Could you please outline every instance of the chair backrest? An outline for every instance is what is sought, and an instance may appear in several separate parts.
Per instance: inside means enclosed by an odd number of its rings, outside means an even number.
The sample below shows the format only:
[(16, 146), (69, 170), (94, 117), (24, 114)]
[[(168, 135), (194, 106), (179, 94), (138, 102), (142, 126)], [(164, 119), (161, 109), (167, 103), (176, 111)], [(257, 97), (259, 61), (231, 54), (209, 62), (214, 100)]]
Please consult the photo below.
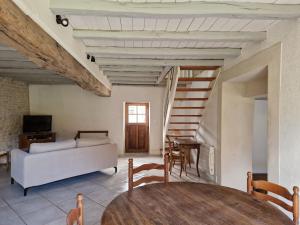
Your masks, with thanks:
[[(293, 213), (293, 218), (294, 224), (298, 225), (299, 223), (299, 188), (296, 186), (293, 187), (293, 194), (290, 193), (286, 188), (281, 186), (277, 184), (262, 180), (253, 181), (253, 177), (251, 172), (247, 172), (247, 192), (252, 195), (259, 199), (272, 202), (278, 205), (288, 211)], [(288, 200), (292, 202), (292, 206), (283, 201), (271, 195), (266, 194), (258, 191), (261, 190), (268, 192), (271, 192)]]
[(82, 194), (78, 194), (76, 200), (76, 208), (70, 210), (70, 211), (67, 215), (67, 225), (73, 225), (75, 224), (80, 225), (84, 225), (83, 214), (83, 198)]
[[(133, 159), (130, 158), (128, 161), (128, 190), (132, 192), (133, 188), (141, 184), (146, 183), (155, 182), (155, 181), (167, 183), (169, 181), (168, 172), (168, 165), (169, 161), (168, 154), (164, 154), (164, 164), (155, 164), (157, 163), (144, 164), (138, 167), (134, 168), (133, 167)], [(163, 170), (164, 170), (164, 176), (146, 176), (139, 179), (135, 181), (133, 181), (133, 175), (142, 171), (149, 170), (154, 170), (152, 169)]]
[(175, 141), (171, 141), (170, 137), (168, 136), (170, 135), (166, 135), (168, 141), (169, 147), (169, 152), (171, 155), (173, 151), (176, 151), (175, 146)]

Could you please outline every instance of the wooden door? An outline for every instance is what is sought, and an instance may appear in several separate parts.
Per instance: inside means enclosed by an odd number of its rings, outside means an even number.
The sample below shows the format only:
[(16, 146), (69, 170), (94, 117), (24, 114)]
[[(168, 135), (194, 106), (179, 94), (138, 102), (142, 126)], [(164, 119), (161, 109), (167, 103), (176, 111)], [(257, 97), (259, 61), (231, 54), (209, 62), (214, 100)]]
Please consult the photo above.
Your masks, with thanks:
[(141, 153), (149, 151), (149, 103), (126, 103), (125, 110), (125, 153)]

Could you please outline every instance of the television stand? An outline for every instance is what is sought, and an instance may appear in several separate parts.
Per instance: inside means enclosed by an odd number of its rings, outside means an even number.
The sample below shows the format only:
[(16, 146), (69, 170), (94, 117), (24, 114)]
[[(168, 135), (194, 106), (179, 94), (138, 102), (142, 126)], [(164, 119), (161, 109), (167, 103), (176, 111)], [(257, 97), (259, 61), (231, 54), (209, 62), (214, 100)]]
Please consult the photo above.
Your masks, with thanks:
[(56, 133), (54, 132), (42, 132), (38, 133), (26, 133), (19, 135), (19, 149), (23, 150), (28, 152), (31, 143), (38, 143), (55, 142), (56, 140)]

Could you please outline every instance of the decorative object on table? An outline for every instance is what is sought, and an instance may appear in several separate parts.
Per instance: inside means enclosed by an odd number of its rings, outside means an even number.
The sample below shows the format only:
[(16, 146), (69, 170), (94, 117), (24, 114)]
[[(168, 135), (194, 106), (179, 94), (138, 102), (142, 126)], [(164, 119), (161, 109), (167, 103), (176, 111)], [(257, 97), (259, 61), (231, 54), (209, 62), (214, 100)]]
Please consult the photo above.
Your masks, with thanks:
[(82, 194), (78, 194), (76, 198), (76, 208), (70, 210), (70, 211), (67, 215), (67, 225), (84, 225), (84, 207), (83, 198)]
[(294, 225), (293, 221), (281, 210), (267, 202), (259, 200), (245, 192), (230, 188), (217, 185), (187, 182), (169, 182), (167, 185), (160, 183), (151, 184), (136, 188), (132, 191), (123, 193), (114, 199), (106, 208), (102, 217), (102, 225), (118, 225), (123, 224), (146, 225), (162, 224), (165, 225), (176, 225), (180, 224), (189, 225), (258, 225)]
[[(274, 183), (262, 180), (253, 180), (253, 176), (251, 172), (247, 172), (247, 192), (252, 195), (261, 200), (268, 201), (269, 201), (279, 206), (292, 213), (293, 215), (293, 220), (295, 225), (299, 225), (299, 188), (296, 186), (293, 187), (293, 194), (290, 193), (286, 188)], [(292, 202), (292, 205), (289, 205), (285, 202), (273, 196), (266, 194), (269, 192), (271, 192), (277, 195), (282, 197), (291, 202)], [(265, 191), (266, 193), (264, 193), (260, 191)]]
[[(128, 161), (128, 190), (132, 192), (133, 188), (139, 185), (144, 183), (148, 183), (157, 181), (158, 182), (162, 182), (166, 183), (169, 182), (168, 171), (168, 169), (169, 159), (167, 154), (165, 154), (164, 159), (164, 164), (158, 164), (154, 163), (144, 164), (138, 167), (134, 168), (133, 167), (133, 159), (130, 158)], [(139, 179), (135, 181), (133, 181), (133, 175), (142, 171), (146, 171), (154, 169), (159, 170), (164, 170), (164, 176), (146, 176)]]

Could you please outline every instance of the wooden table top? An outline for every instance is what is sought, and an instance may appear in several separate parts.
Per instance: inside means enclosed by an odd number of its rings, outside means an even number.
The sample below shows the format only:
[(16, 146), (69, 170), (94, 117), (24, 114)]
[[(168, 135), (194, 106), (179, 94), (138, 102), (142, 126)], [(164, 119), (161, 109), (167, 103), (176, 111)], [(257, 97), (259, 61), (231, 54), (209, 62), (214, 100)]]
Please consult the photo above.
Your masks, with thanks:
[(147, 185), (137, 188), (131, 193), (127, 192), (123, 193), (116, 198), (109, 204), (104, 213), (102, 219), (102, 225), (189, 225), (193, 224), (202, 225), (293, 225), (293, 222), (282, 212), (270, 204), (256, 199), (244, 192), (229, 188), (216, 185), (184, 182), (186, 183), (175, 182), (166, 184), (158, 183)]
[(174, 142), (178, 144), (185, 145), (201, 145), (201, 142), (198, 141), (193, 139), (175, 139)]

